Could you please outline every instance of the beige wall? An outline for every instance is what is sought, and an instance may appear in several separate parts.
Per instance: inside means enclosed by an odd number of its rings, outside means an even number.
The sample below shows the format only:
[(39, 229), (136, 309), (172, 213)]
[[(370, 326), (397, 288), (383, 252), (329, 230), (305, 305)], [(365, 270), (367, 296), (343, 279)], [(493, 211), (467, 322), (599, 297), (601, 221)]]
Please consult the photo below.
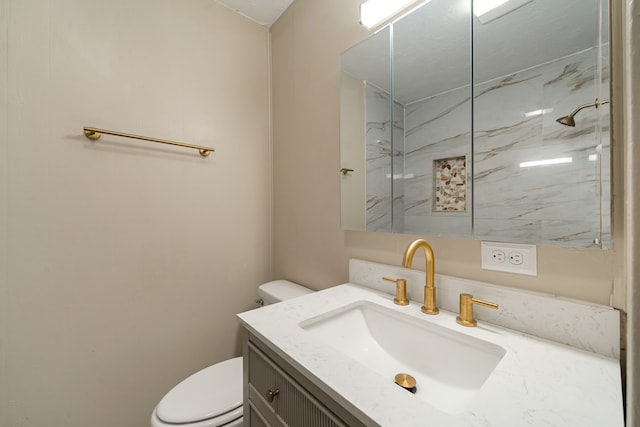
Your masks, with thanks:
[(340, 168), (352, 168), (354, 172), (349, 172), (340, 176), (341, 227), (347, 230), (366, 230), (366, 204), (367, 200), (366, 189), (365, 156), (366, 148), (365, 140), (366, 136), (365, 116), (366, 104), (366, 86), (362, 80), (351, 76), (346, 73), (342, 73), (340, 87), (340, 136), (350, 143), (340, 145)]
[[(340, 231), (338, 54), (368, 34), (357, 24), (359, 0), (297, 0), (273, 28), (273, 200), (270, 186), (268, 31), (209, 0), (56, 0), (0, 0), (0, 427), (147, 426), (150, 409), (169, 388), (189, 374), (213, 362), (239, 354), (239, 330), (233, 314), (252, 307), (257, 284), (272, 277), (286, 277), (318, 289), (346, 281), (349, 256), (399, 265), (403, 249), (415, 236)], [(479, 241), (429, 238), (436, 251), (438, 272), (608, 303), (611, 290), (613, 253), (540, 247), (537, 279), (479, 270)], [(187, 151), (108, 137), (94, 144), (82, 137), (83, 124), (214, 146), (218, 151), (205, 160)], [(273, 236), (270, 241), (270, 203), (274, 205)], [(275, 247), (273, 263), (270, 258), (271, 242)]]
[[(268, 31), (210, 0), (0, 0), (0, 427), (147, 426), (151, 410), (166, 391), (189, 374), (212, 363), (241, 353), (235, 313), (254, 307), (256, 285), (270, 278), (270, 171)], [(110, 137), (91, 143), (81, 133), (85, 125), (213, 146), (218, 151), (204, 160), (196, 152)]]
[[(338, 62), (339, 54), (369, 34), (358, 23), (359, 0), (297, 0), (272, 28), (274, 183), (274, 267), (276, 276), (296, 280), (318, 289), (348, 281), (348, 258), (353, 257), (399, 265), (405, 248), (416, 236), (340, 231), (339, 127)], [(480, 267), (480, 241), (426, 237), (434, 247), (436, 258), (436, 272), (609, 304), (613, 283), (613, 251), (598, 251), (543, 247), (538, 248), (538, 276), (534, 278), (504, 273), (483, 271)]]
[(640, 72), (640, 5), (636, 0), (614, 1), (614, 11), (620, 14), (622, 25), (617, 34), (621, 36), (621, 48), (622, 54), (618, 56), (616, 64), (620, 67), (617, 91), (621, 94), (617, 111), (623, 125), (618, 128), (621, 132), (618, 153), (623, 152), (624, 166), (619, 169), (624, 171), (624, 220), (626, 238), (625, 245), (625, 261), (621, 263), (626, 287), (627, 330), (626, 339), (626, 417), (627, 427), (640, 427), (640, 337), (638, 333), (640, 326), (640, 231), (639, 223), (640, 201), (640, 124), (640, 83), (636, 77)]

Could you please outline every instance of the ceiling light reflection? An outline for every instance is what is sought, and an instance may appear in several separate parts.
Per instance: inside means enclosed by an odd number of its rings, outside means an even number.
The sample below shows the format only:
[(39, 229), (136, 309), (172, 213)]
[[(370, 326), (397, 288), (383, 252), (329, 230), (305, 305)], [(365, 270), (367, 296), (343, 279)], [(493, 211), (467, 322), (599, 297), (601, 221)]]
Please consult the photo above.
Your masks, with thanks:
[(534, 0), (473, 0), (473, 9), (474, 13), (481, 23), (485, 24), (503, 16), (524, 5)]
[(536, 110), (525, 113), (525, 117), (529, 117), (547, 114), (553, 112), (553, 108), (547, 108), (549, 109), (544, 109)]
[(520, 167), (522, 168), (542, 166), (559, 164), (572, 163), (572, 157), (565, 157), (563, 158), (558, 158), (542, 160), (524, 162), (520, 163)]
[(361, 4), (360, 11), (360, 23), (364, 26), (369, 29), (373, 28), (377, 25), (395, 14), (411, 4), (416, 2), (419, 0), (368, 0)]

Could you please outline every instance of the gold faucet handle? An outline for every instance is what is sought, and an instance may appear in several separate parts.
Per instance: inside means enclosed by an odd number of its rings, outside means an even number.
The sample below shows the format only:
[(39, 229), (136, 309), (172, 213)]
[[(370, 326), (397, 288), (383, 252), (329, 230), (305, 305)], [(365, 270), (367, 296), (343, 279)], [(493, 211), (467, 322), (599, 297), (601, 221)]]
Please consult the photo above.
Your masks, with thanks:
[(383, 280), (395, 283), (396, 285), (396, 296), (394, 299), (394, 303), (397, 305), (408, 305), (409, 301), (406, 295), (406, 280), (401, 278), (397, 279), (394, 279), (386, 277), (382, 277)]
[(498, 304), (493, 303), (481, 300), (475, 298), (471, 295), (463, 292), (460, 296), (460, 315), (456, 319), (457, 323), (463, 326), (469, 327), (473, 327), (477, 326), (477, 322), (473, 316), (473, 305), (475, 304), (484, 306), (495, 309), (498, 309)]

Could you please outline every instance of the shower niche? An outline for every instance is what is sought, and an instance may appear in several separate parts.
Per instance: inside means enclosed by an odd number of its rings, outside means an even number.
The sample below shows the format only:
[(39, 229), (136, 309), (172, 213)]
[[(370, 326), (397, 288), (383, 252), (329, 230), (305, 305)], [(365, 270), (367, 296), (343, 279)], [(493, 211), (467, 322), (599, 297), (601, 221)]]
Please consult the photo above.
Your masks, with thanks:
[[(354, 170), (342, 175), (342, 229), (391, 232), (586, 248), (608, 248), (610, 244), (610, 186), (608, 2), (597, 0), (550, 0), (508, 1), (501, 7), (483, 14), (480, 0), (470, 1), (430, 0), (348, 50), (341, 57), (341, 167)], [(555, 121), (575, 111), (573, 127)]]

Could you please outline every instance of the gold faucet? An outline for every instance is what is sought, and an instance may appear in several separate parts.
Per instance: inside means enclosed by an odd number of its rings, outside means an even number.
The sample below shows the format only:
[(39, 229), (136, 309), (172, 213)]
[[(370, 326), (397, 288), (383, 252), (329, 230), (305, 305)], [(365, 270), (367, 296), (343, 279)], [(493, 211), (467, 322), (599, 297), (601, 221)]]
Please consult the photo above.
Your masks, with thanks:
[(404, 253), (402, 264), (404, 268), (411, 268), (411, 267), (415, 253), (419, 248), (423, 248), (425, 253), (426, 273), (424, 292), (424, 304), (421, 309), (424, 314), (437, 315), (439, 311), (436, 305), (436, 291), (434, 283), (435, 269), (435, 257), (431, 247), (424, 239), (418, 239), (411, 243), (407, 248)]

